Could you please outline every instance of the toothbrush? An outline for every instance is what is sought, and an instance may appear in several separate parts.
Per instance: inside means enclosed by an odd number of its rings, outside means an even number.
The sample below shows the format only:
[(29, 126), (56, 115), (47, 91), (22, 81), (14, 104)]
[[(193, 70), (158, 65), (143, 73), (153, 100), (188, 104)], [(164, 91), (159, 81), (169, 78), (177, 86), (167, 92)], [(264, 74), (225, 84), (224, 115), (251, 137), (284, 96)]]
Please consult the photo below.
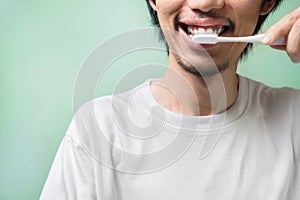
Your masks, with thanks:
[[(194, 41), (201, 44), (216, 44), (220, 42), (239, 42), (254, 43), (258, 43), (262, 44), (262, 39), (264, 35), (265, 34), (260, 34), (252, 36), (238, 37), (220, 37), (216, 34), (199, 34), (192, 37), (193, 42)], [(284, 37), (281, 38), (272, 43), (272, 45), (286, 45), (286, 38)]]

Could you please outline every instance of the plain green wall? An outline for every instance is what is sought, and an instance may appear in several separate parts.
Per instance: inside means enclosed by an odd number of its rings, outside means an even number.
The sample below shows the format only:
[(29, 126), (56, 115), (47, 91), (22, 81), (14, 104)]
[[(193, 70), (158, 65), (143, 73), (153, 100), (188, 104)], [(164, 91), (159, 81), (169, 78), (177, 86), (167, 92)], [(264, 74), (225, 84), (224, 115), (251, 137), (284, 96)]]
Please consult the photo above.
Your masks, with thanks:
[[(0, 3), (0, 64), (1, 68), (0, 79), (1, 108), (0, 117), (0, 200), (38, 199), (58, 146), (68, 126), (73, 114), (73, 91), (76, 78), (84, 61), (97, 46), (113, 36), (134, 29), (149, 26), (150, 22), (146, 8), (143, 0), (91, 1), (77, 1), (65, 0), (39, 1), (29, 0), (25, 1), (3, 0)], [(284, 53), (262, 46), (257, 46), (246, 62), (241, 63), (239, 70), (240, 73), (274, 86), (288, 86), (300, 88), (300, 65), (292, 64)], [(152, 62), (166, 64), (166, 57), (165, 52), (147, 50), (143, 52), (135, 52), (117, 60), (114, 65), (103, 80), (102, 87), (97, 88), (96, 95), (98, 96), (111, 93), (114, 82), (134, 66)], [(288, 0), (267, 24), (266, 28), (285, 14), (299, 6), (300, 2)]]

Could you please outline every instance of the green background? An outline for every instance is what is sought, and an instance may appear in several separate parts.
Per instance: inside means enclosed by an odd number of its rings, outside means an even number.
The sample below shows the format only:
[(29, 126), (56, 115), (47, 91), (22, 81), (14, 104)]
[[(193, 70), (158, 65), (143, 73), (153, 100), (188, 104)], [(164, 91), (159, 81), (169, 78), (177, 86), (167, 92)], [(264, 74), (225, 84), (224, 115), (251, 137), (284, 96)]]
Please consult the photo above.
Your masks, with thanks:
[[(7, 0), (0, 0), (0, 70), (0, 102), (0, 192), (0, 200), (38, 199), (58, 146), (68, 126), (73, 114), (73, 91), (77, 76), (84, 61), (95, 48), (108, 39), (126, 31), (149, 26), (150, 22), (144, 1), (140, 0), (93, 1), (83, 1), (59, 0), (45, 1), (29, 0), (25, 1)], [(245, 62), (240, 64), (239, 73), (276, 87), (288, 86), (300, 89), (300, 65), (291, 63), (284, 52), (274, 50), (264, 46), (256, 46), (254, 51)], [(114, 62), (111, 69), (102, 80), (102, 86), (97, 88), (95, 96), (99, 96), (111, 93), (115, 82), (125, 73), (133, 67), (150, 62), (166, 64), (166, 57), (165, 52), (143, 50), (126, 55)], [(282, 6), (267, 23), (264, 29), (300, 5), (299, 1), (286, 1)], [(146, 74), (142, 79), (147, 78)]]

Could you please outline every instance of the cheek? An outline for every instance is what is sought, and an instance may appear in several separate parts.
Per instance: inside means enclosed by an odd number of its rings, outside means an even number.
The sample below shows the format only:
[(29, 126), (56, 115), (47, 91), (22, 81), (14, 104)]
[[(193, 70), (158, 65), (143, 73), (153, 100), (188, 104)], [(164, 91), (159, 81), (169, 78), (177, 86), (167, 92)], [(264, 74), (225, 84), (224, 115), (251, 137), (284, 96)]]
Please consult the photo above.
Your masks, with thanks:
[(261, 8), (261, 0), (229, 0), (233, 3), (229, 4), (232, 5), (232, 9), (234, 12), (235, 17), (236, 27), (238, 30), (240, 26), (241, 27), (246, 31), (254, 31), (254, 29), (257, 23), (259, 16)]
[(171, 14), (176, 12), (182, 8), (186, 0), (158, 0), (156, 1), (157, 11), (163, 15), (171, 15)]
[(236, 3), (232, 3), (233, 7), (233, 9), (239, 13), (239, 15), (243, 16), (245, 18), (250, 18), (254, 19), (258, 18), (261, 8), (261, 0), (230, 0), (235, 2)]

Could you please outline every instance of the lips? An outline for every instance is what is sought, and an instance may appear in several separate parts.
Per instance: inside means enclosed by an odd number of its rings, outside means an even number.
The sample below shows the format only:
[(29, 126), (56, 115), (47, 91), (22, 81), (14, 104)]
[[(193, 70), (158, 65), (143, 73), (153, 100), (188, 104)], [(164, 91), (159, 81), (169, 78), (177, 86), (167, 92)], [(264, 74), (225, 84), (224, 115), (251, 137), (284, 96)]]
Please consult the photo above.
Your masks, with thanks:
[(228, 32), (233, 30), (233, 27), (232, 23), (228, 22), (227, 21), (222, 19), (206, 18), (200, 18), (198, 19), (183, 19), (178, 22), (178, 27), (182, 29), (185, 33), (191, 37), (194, 35), (199, 34), (212, 34), (223, 35)]

